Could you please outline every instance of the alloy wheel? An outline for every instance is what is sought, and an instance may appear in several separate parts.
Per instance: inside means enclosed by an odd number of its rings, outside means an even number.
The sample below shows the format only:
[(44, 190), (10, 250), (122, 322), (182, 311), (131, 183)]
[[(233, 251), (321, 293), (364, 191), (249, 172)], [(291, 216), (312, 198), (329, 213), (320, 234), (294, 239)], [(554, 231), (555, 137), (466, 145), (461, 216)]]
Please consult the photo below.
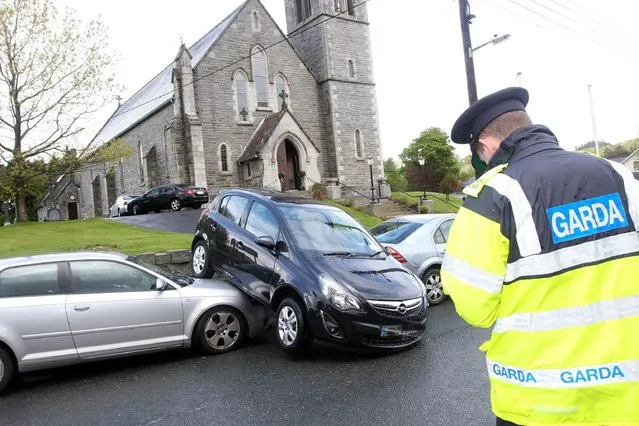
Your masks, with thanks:
[(4, 377), (5, 371), (5, 367), (3, 362), (1, 358), (0, 359), (0, 381), (1, 383)]
[(171, 209), (175, 211), (178, 211), (180, 208), (180, 201), (176, 199), (172, 201), (171, 202)]
[(278, 318), (278, 334), (280, 339), (285, 346), (290, 346), (294, 343), (297, 336), (298, 330), (298, 324), (297, 317), (293, 309), (289, 306), (284, 306), (280, 311)]
[(233, 313), (221, 311), (211, 315), (206, 324), (204, 331), (208, 345), (220, 351), (227, 350), (237, 343), (242, 331), (239, 319)]
[(427, 298), (429, 302), (435, 303), (439, 303), (444, 296), (443, 288), (441, 282), (441, 278), (439, 273), (435, 273), (430, 275), (427, 279), (425, 283), (426, 291)]
[(198, 245), (193, 253), (193, 257), (192, 261), (193, 269), (196, 274), (201, 274), (204, 269), (205, 264), (206, 260), (206, 251), (204, 247), (200, 245)]

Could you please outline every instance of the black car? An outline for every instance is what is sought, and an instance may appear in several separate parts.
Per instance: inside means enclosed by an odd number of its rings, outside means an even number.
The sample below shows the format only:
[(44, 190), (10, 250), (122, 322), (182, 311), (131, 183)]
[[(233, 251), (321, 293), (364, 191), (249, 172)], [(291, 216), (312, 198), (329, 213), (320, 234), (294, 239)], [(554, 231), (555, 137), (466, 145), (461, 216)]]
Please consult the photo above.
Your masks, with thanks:
[(277, 314), (277, 339), (286, 352), (299, 353), (306, 351), (314, 339), (361, 348), (382, 349), (397, 349), (409, 346), (420, 340), (426, 327), (428, 305), (423, 284), (413, 273), (404, 268), (353, 218), (342, 210), (315, 200), (277, 192), (235, 189), (222, 191), (200, 216), (192, 244), (192, 272), (197, 277), (211, 277), (215, 271), (252, 297), (271, 307)]
[(184, 207), (190, 207), (196, 209), (200, 208), (204, 204), (208, 203), (209, 199), (207, 188), (201, 188), (186, 184), (172, 184), (155, 187), (143, 195), (129, 202), (128, 207), (128, 211), (135, 215), (147, 213), (151, 211), (158, 213), (162, 210), (166, 209), (170, 209), (174, 211), (179, 211)]

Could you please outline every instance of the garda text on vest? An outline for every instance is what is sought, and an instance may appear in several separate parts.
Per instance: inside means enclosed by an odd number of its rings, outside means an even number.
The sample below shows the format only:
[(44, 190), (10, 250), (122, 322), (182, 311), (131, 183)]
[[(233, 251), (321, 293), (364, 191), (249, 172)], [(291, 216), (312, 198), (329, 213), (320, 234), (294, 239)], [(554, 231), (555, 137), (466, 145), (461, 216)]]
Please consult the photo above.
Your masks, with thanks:
[(613, 193), (546, 209), (551, 229), (551, 233), (555, 244), (572, 240), (628, 226), (628, 219), (619, 193)]

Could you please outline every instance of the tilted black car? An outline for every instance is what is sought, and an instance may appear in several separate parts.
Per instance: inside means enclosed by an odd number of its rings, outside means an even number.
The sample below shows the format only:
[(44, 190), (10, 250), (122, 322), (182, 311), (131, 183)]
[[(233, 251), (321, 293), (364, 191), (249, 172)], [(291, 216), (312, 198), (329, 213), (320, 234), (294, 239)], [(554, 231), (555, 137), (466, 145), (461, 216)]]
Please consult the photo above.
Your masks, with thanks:
[(155, 187), (143, 195), (129, 202), (128, 211), (135, 215), (147, 213), (150, 211), (159, 212), (166, 209), (170, 209), (174, 211), (179, 211), (184, 207), (190, 207), (196, 209), (200, 208), (204, 204), (208, 203), (209, 199), (207, 188), (201, 188), (186, 184), (172, 184)]
[(217, 272), (254, 298), (272, 307), (277, 313), (277, 337), (281, 347), (288, 352), (305, 352), (315, 338), (328, 342), (363, 348), (396, 349), (410, 346), (420, 340), (426, 327), (428, 305), (423, 284), (415, 275), (404, 268), (354, 219), (342, 210), (315, 200), (270, 191), (237, 189), (221, 191), (199, 218), (192, 245), (192, 271), (196, 277), (209, 277)]

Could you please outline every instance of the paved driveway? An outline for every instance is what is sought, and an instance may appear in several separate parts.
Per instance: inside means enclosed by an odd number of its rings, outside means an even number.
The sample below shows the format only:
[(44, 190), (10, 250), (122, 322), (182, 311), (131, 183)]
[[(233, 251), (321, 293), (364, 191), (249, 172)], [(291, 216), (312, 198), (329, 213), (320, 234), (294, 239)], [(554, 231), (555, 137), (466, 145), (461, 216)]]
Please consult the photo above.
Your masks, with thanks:
[(190, 234), (194, 233), (197, 222), (203, 210), (204, 209), (195, 209), (185, 208), (178, 212), (166, 211), (159, 213), (151, 213), (134, 216), (126, 216), (118, 218), (111, 218), (113, 220), (132, 225), (154, 229), (158, 230)]
[(189, 351), (179, 351), (87, 365), (26, 376), (14, 391), (0, 398), (0, 424), (13, 425), (248, 425), (451, 425), (493, 426), (495, 421), (490, 411), (488, 382), (484, 358), (477, 348), (489, 337), (489, 330), (471, 329), (457, 316), (451, 302), (432, 308), (427, 337), (421, 344), (407, 351), (385, 356), (359, 356), (314, 345), (308, 358), (299, 361), (289, 358), (279, 349), (272, 333), (240, 350), (219, 356), (200, 356)]

